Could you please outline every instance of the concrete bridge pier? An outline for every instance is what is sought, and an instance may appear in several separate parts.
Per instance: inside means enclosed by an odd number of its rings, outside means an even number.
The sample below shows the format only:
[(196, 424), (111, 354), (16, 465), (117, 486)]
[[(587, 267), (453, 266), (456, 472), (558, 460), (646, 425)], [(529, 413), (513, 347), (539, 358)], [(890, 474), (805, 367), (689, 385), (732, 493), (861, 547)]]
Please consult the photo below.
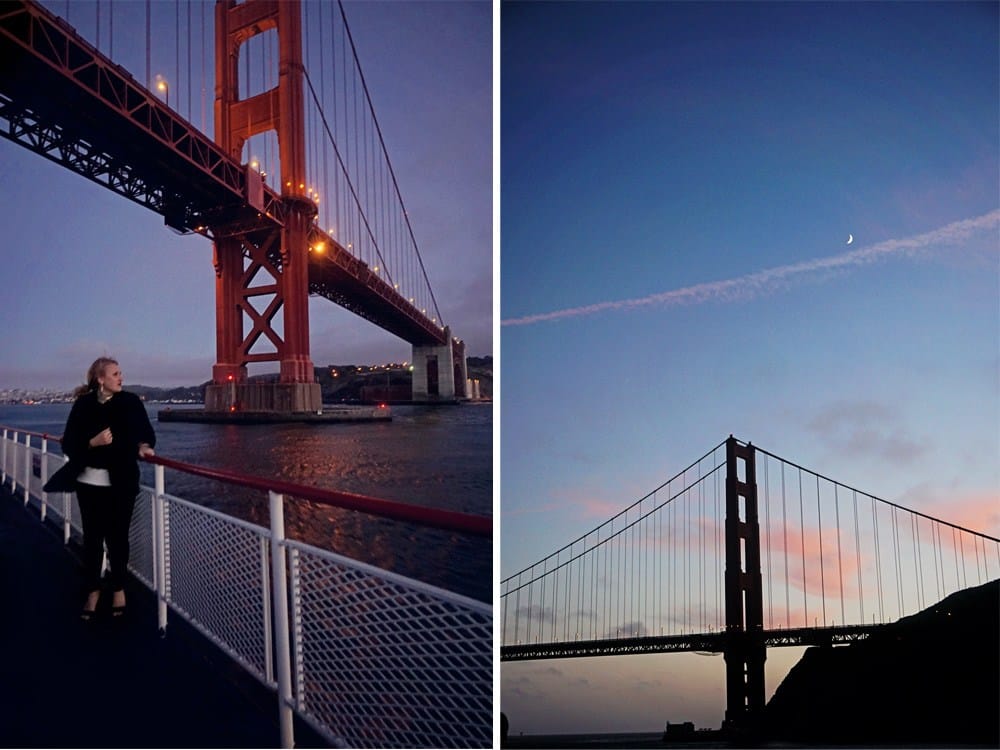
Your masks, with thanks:
[(412, 396), (413, 402), (447, 402), (466, 397), (467, 368), (464, 342), (451, 336), (450, 328), (445, 327), (447, 343), (441, 346), (413, 346)]

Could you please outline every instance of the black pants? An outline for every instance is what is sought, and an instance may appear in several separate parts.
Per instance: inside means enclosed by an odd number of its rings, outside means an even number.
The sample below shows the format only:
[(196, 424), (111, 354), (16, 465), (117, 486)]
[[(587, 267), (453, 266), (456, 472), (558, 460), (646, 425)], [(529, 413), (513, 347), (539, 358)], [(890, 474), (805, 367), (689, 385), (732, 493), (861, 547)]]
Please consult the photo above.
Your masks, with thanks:
[(110, 569), (109, 583), (113, 590), (124, 589), (129, 555), (129, 529), (137, 495), (114, 487), (99, 487), (78, 483), (77, 494), (82, 520), (84, 542), (83, 558), (85, 583), (88, 592), (100, 589), (104, 546), (106, 542)]

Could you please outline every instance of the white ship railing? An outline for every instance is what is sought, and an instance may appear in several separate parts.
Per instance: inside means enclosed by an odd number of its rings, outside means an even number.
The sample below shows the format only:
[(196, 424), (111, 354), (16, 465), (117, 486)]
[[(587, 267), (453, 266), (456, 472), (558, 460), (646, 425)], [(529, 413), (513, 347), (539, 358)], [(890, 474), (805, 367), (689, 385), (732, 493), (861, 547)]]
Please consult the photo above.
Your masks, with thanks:
[[(156, 456), (145, 460), (154, 465), (155, 487), (141, 486), (130, 531), (130, 571), (157, 595), (159, 629), (165, 634), (169, 610), (187, 621), (261, 682), (276, 691), (282, 747), (293, 747), (293, 714), (297, 714), (335, 747), (489, 747), (493, 746), (492, 606), (322, 549), (285, 538), (284, 509), (285, 499), (298, 498), (464, 533), (491, 537), (491, 519), (213, 470)], [(52, 436), (3, 426), (0, 444), (0, 481), (28, 506), (37, 507), (41, 519), (60, 522), (66, 544), (82, 530), (75, 493), (45, 493), (41, 487), (67, 459), (51, 450)], [(266, 492), (270, 508), (270, 529), (249, 523), (166, 493), (165, 469), (197, 475)]]

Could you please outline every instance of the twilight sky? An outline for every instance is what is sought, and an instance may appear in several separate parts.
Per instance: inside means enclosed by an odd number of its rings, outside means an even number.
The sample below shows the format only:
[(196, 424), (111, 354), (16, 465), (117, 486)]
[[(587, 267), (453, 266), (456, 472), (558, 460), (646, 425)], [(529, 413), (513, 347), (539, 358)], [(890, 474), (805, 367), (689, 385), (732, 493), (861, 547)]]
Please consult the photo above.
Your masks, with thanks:
[[(198, 236), (180, 237), (165, 228), (161, 217), (4, 139), (0, 144), (0, 199), (6, 235), (0, 252), (12, 293), (3, 311), (7, 353), (0, 364), (0, 388), (71, 387), (81, 382), (88, 364), (105, 352), (120, 359), (127, 384), (188, 385), (209, 380), (215, 356), (215, 297), (211, 242)], [(486, 2), (346, 2), (346, 10), (363, 71), (430, 281), (445, 321), (466, 342), (469, 356), (492, 354), (492, 6)], [(411, 360), (410, 345), (320, 297), (310, 300), (311, 354), (315, 365)], [(107, 55), (114, 26), (113, 57), (141, 81), (145, 76), (145, 4), (53, 0), (44, 4), (70, 21), (91, 43), (96, 40), (97, 8), (101, 7), (101, 48)], [(153, 2), (152, 71), (174, 79), (176, 2)], [(171, 80), (171, 104), (199, 126), (202, 120), (199, 90), (189, 99), (183, 81)], [(192, 3), (195, 33), (193, 59), (198, 66), (201, 2)], [(213, 3), (206, 2), (207, 39), (212, 40)], [(211, 133), (212, 84), (208, 84), (207, 127)], [(251, 372), (275, 372), (277, 363), (251, 367)], [(185, 25), (188, 3), (180, 5)]]
[[(1000, 536), (1000, 255), (1000, 159), (998, 5), (962, 3), (504, 3), (501, 9), (501, 578), (508, 577), (599, 525), (731, 434), (880, 497)], [(724, 706), (723, 659), (689, 654), (502, 664), (502, 705), (514, 732), (656, 731), (668, 720), (719, 726)], [(798, 653), (788, 648), (768, 652), (768, 691), (772, 691)]]

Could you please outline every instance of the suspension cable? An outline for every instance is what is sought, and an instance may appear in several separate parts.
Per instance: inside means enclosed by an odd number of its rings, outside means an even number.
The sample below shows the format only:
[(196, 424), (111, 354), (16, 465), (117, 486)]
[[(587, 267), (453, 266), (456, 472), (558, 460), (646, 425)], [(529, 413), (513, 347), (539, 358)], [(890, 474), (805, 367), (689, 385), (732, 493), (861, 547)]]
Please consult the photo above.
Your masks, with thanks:
[[(340, 151), (334, 139), (324, 113), (320, 110), (319, 114), (328, 138), (334, 150), (335, 155), (343, 173), (345, 180), (358, 209), (358, 214), (363, 224), (377, 256), (384, 266), (384, 260), (378, 243), (369, 224), (367, 217), (362, 208), (361, 202), (354, 185), (348, 173), (347, 167), (344, 162)], [(305, 79), (314, 102), (319, 102), (309, 74), (305, 72)], [(386, 268), (386, 276), (392, 284), (392, 279)]]
[(360, 64), (353, 38), (346, 17), (342, 0), (338, 0), (344, 27), (356, 65), (359, 78), (361, 82), (382, 149), (405, 220), (417, 259), (439, 320), (443, 320), (433, 293), (412, 227), (409, 220), (395, 174), (374, 109), (367, 85)]

